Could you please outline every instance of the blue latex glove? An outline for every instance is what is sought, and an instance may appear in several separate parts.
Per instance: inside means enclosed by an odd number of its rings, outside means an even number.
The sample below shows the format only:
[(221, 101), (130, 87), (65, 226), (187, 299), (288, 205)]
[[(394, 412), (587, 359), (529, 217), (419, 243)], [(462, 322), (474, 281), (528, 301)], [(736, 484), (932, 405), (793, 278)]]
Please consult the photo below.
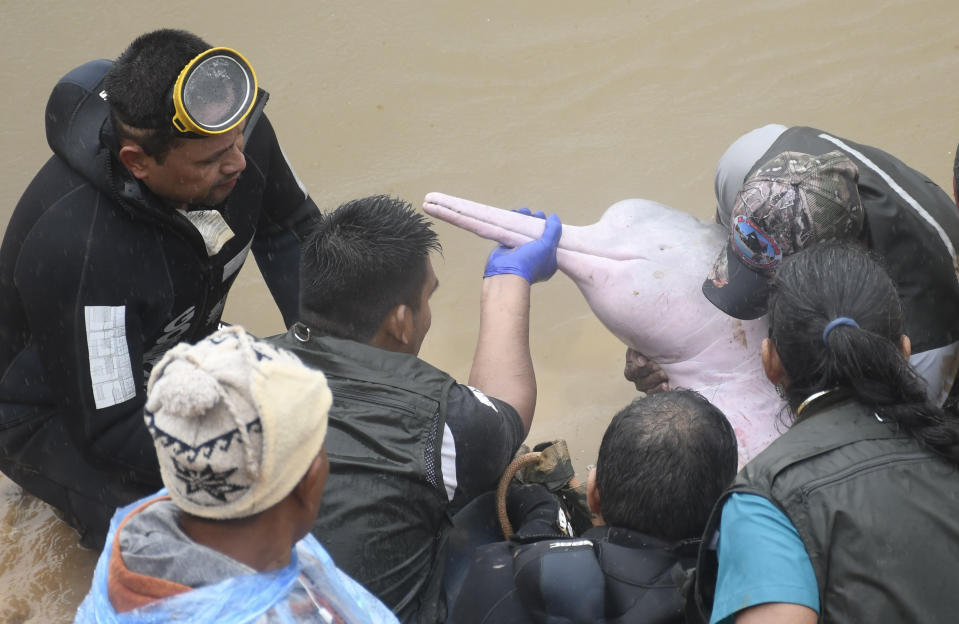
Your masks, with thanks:
[[(549, 279), (557, 270), (556, 250), (562, 231), (562, 225), (559, 217), (553, 213), (547, 218), (541, 210), (531, 216), (546, 219), (545, 229), (541, 238), (526, 243), (515, 248), (511, 248), (500, 245), (490, 254), (485, 268), (484, 277), (505, 274), (513, 274), (521, 276), (531, 284)], [(517, 211), (530, 216), (530, 212), (526, 207)]]

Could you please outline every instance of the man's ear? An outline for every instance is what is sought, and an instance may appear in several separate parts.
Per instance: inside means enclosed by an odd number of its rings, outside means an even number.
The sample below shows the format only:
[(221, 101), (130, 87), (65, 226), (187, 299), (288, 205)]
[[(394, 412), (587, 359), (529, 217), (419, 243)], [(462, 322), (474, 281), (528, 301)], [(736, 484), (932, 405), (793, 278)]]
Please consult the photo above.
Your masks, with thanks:
[(146, 160), (153, 158), (146, 154), (142, 147), (133, 142), (126, 141), (120, 149), (119, 154), (119, 158), (122, 163), (131, 173), (136, 179), (142, 179), (146, 177), (149, 171)]
[(395, 341), (400, 344), (405, 346), (411, 343), (413, 336), (413, 315), (412, 310), (407, 304), (399, 304), (393, 308), (387, 316), (385, 329), (387, 334)]
[(316, 488), (325, 483), (329, 470), (328, 464), (324, 462), (322, 455), (317, 455), (302, 478), (293, 489), (292, 494), (299, 504), (315, 515), (319, 508), (319, 496), (315, 496)]
[(900, 340), (900, 344), (901, 350), (903, 354), (907, 360), (911, 357), (911, 341), (906, 334), (902, 334)]
[(762, 361), (765, 373), (767, 377), (773, 385), (778, 385), (787, 381), (787, 375), (775, 346), (769, 338), (765, 338), (762, 342), (761, 349)]
[(408, 305), (400, 304), (391, 309), (384, 318), (374, 335), (367, 343), (373, 346), (387, 350), (399, 352), (404, 352), (406, 347), (411, 343), (413, 334), (413, 322), (412, 311)]

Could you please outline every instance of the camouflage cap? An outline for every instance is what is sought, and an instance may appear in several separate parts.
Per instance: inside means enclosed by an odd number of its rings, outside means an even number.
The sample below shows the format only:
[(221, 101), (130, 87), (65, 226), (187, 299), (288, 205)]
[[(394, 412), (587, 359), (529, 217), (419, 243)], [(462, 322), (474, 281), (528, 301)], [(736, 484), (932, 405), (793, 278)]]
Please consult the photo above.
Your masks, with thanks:
[(857, 185), (859, 175), (857, 166), (843, 152), (833, 151), (817, 156), (795, 152), (784, 152), (764, 164), (746, 180), (732, 208), (730, 216), (730, 237), (703, 285), (704, 295), (716, 306), (731, 316), (745, 320), (757, 318), (765, 313), (768, 282), (784, 257), (817, 243), (829, 240), (855, 240), (862, 234), (864, 223), (864, 215)]

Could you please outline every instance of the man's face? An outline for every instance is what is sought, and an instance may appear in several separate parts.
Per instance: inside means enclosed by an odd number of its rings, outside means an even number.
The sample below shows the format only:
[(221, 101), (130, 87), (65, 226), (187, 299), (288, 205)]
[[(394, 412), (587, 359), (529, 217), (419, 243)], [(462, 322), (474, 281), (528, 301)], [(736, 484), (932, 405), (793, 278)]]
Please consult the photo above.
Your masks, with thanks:
[(431, 311), (429, 302), (432, 295), (439, 286), (438, 280), (433, 269), (431, 261), (428, 257), (426, 260), (426, 278), (418, 299), (418, 309), (413, 312), (413, 339), (410, 344), (412, 354), (417, 355), (430, 328), (431, 324)]
[(139, 176), (150, 190), (177, 208), (184, 208), (189, 204), (214, 206), (223, 202), (233, 189), (240, 174), (245, 168), (246, 162), (243, 152), (243, 128), (245, 124), (223, 134), (200, 138), (182, 139), (168, 151), (161, 165), (150, 156), (144, 157), (144, 174)]

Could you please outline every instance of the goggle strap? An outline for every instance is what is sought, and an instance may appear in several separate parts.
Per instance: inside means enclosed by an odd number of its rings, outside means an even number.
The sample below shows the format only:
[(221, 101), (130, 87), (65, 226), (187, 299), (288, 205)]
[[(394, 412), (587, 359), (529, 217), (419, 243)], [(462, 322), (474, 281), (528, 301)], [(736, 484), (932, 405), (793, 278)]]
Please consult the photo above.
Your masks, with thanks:
[(244, 145), (248, 142), (249, 138), (259, 119), (262, 116), (263, 110), (269, 98), (269, 93), (263, 89), (258, 88), (257, 92), (256, 101), (253, 108), (246, 118), (247, 122), (244, 131)]

